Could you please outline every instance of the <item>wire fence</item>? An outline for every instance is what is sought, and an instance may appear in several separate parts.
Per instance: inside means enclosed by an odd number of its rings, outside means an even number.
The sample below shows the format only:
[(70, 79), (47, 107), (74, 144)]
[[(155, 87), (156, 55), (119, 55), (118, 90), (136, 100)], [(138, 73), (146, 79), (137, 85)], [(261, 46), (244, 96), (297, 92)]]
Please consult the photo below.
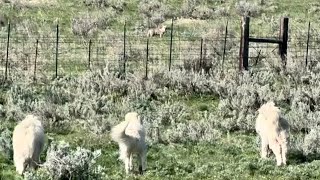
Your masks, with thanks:
[[(17, 74), (30, 73), (34, 76), (34, 78), (63, 76), (69, 74), (79, 74), (85, 71), (103, 68), (107, 68), (111, 71), (117, 71), (122, 73), (139, 71), (147, 73), (160, 67), (164, 67), (172, 69), (176, 68), (193, 69), (202, 68), (208, 70), (213, 67), (222, 69), (229, 68), (238, 68), (240, 41), (239, 35), (228, 33), (228, 26), (222, 34), (214, 34), (208, 37), (183, 37), (179, 36), (153, 37), (126, 35), (126, 31), (122, 36), (114, 36), (90, 39), (70, 37), (59, 35), (59, 28), (57, 25), (56, 35), (44, 37), (20, 35), (16, 33), (11, 35), (9, 27), (6, 34), (0, 36), (0, 73), (6, 78)], [(291, 29), (289, 36), (288, 56), (298, 61), (304, 61), (310, 65), (317, 61), (320, 56), (320, 36), (314, 31), (303, 33), (295, 29)], [(273, 58), (279, 60), (277, 45), (253, 43), (250, 43), (249, 67), (254, 68), (262, 61)]]

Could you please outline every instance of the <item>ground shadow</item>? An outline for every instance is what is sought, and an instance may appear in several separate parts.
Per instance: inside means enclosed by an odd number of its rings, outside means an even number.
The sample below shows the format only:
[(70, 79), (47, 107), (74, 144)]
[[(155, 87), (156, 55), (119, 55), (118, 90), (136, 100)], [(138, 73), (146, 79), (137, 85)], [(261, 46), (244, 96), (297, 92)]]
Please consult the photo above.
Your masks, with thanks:
[(303, 163), (307, 163), (311, 162), (315, 160), (320, 160), (320, 154), (315, 153), (307, 155), (304, 155), (302, 151), (300, 150), (292, 149), (294, 150), (289, 150), (287, 154), (287, 158), (288, 164), (295, 165), (301, 164)]

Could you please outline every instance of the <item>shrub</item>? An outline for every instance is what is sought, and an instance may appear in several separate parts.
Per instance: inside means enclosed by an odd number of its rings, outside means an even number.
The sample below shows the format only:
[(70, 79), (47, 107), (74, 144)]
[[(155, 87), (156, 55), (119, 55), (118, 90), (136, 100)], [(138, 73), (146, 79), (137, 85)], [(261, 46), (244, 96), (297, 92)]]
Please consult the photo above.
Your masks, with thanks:
[(261, 11), (260, 7), (257, 4), (244, 1), (242, 1), (238, 2), (235, 6), (235, 8), (238, 14), (242, 16), (248, 16), (255, 17), (259, 15), (260, 15)]
[(103, 30), (106, 29), (110, 22), (112, 22), (116, 14), (116, 11), (111, 8), (110, 8), (105, 9), (105, 10), (94, 13), (81, 14), (73, 18), (71, 23), (71, 27), (73, 34), (88, 37), (86, 36), (91, 36), (97, 31), (97, 27), (98, 28)]
[(214, 12), (214, 14), (218, 17), (222, 17), (220, 16), (225, 17), (231, 16), (230, 15), (230, 8), (228, 7), (217, 7), (217, 8)]
[(192, 17), (198, 19), (204, 19), (202, 20), (208, 19), (212, 19), (214, 14), (214, 10), (204, 5), (198, 5), (200, 6), (196, 6), (192, 12)]
[[(169, 126), (200, 118), (202, 112), (198, 111), (194, 112), (187, 106), (180, 102), (175, 102), (177, 97), (182, 97), (196, 94), (201, 95), (210, 94), (219, 97), (219, 104), (214, 114), (209, 113), (215, 128), (230, 131), (236, 130), (253, 131), (256, 111), (262, 103), (272, 99), (280, 107), (285, 117), (289, 122), (294, 132), (307, 130), (319, 124), (318, 118), (320, 111), (320, 91), (317, 84), (319, 80), (316, 67), (307, 74), (297, 70), (298, 65), (288, 64), (287, 71), (282, 71), (277, 64), (269, 65), (263, 61), (266, 71), (251, 71), (239, 74), (236, 69), (229, 69), (222, 72), (215, 69), (208, 74), (185, 70), (160, 68), (150, 73), (148, 80), (143, 80), (144, 74), (127, 72), (125, 79), (119, 78), (118, 73), (109, 72), (107, 68), (98, 70), (92, 70), (78, 76), (66, 76), (53, 81), (45, 80), (46, 85), (34, 87), (30, 82), (13, 81), (10, 89), (6, 90), (2, 112), (7, 121), (19, 119), (29, 112), (35, 112), (45, 119), (44, 123), (50, 130), (59, 131), (59, 129), (67, 130), (75, 123), (79, 124), (93, 132), (98, 134), (106, 132), (123, 117), (125, 113), (135, 110), (144, 115), (150, 128), (156, 127), (165, 132)], [(208, 111), (203, 107), (204, 112)]]
[(302, 148), (303, 152), (305, 155), (320, 154), (320, 128), (318, 127), (314, 127), (316, 128), (312, 128), (310, 132), (305, 136), (304, 141)]
[(165, 21), (168, 14), (169, 10), (167, 6), (164, 1), (160, 0), (142, 0), (144, 1), (140, 1), (139, 6), (138, 4), (139, 12), (142, 14), (143, 22), (148, 23), (144, 25), (146, 26), (144, 27), (156, 27), (158, 26)]
[(101, 154), (101, 150), (92, 151), (79, 147), (72, 149), (68, 143), (62, 141), (57, 143), (55, 142), (52, 143), (47, 152), (46, 161), (40, 169), (35, 172), (26, 173), (25, 178), (31, 180), (44, 178), (53, 179), (101, 179), (106, 177), (104, 172), (104, 168), (96, 164), (96, 160)]
[(182, 16), (186, 17), (190, 17), (195, 7), (198, 5), (199, 1), (197, 0), (184, 0), (181, 8), (181, 12)]
[(1, 135), (0, 138), (0, 153), (1, 153), (8, 159), (12, 159), (13, 155), (12, 140), (12, 132), (10, 130), (6, 129), (4, 129), (0, 134)]
[(84, 4), (87, 6), (92, 6), (100, 8), (105, 8), (110, 7), (114, 8), (114, 9), (119, 11), (123, 11), (123, 10), (126, 5), (126, 1), (124, 0), (84, 0)]
[(211, 143), (215, 140), (221, 137), (222, 134), (220, 130), (215, 129), (210, 122), (200, 121), (201, 122), (195, 121), (191, 121), (187, 123), (177, 123), (173, 125), (173, 127), (168, 128), (164, 133), (164, 140), (171, 143), (175, 143), (194, 142), (211, 142)]

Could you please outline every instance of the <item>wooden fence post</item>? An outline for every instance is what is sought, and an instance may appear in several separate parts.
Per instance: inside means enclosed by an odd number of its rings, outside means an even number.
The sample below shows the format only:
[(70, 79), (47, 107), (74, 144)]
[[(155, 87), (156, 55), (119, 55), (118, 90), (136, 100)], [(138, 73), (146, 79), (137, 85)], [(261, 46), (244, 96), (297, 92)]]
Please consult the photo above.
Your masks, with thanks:
[(248, 70), (248, 65), (249, 65), (248, 61), (249, 55), (249, 30), (250, 18), (248, 17), (243, 17), (242, 22), (241, 31), (241, 35), (240, 52), (240, 57), (239, 66), (239, 70)]
[(285, 68), (287, 60), (288, 37), (288, 25), (289, 19), (286, 17), (281, 19), (280, 31), (279, 35), (279, 39), (273, 39), (259, 38), (249, 37), (249, 30), (250, 18), (248, 17), (244, 17), (242, 18), (241, 29), (241, 38), (240, 42), (239, 61), (239, 70), (248, 70), (249, 62), (248, 63), (249, 55), (249, 42), (262, 43), (267, 43), (278, 44), (279, 46), (279, 50), (278, 52), (281, 57), (283, 66)]
[(287, 62), (287, 56), (288, 40), (288, 27), (289, 19), (286, 17), (285, 17), (281, 19), (280, 28), (280, 41), (282, 41), (283, 42), (279, 44), (279, 53), (280, 55), (284, 66), (286, 66)]

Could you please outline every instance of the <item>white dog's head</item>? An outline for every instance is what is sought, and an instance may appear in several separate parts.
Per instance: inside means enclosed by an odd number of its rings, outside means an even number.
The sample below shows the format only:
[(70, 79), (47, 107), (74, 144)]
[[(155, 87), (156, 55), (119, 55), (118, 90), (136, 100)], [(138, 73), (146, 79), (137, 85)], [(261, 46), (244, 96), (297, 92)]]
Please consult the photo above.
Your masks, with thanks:
[(263, 114), (265, 112), (274, 111), (278, 112), (280, 111), (278, 107), (276, 107), (274, 102), (272, 101), (268, 101), (268, 102), (262, 105), (258, 110), (258, 112)]
[(138, 113), (136, 112), (130, 112), (126, 114), (125, 117), (125, 121), (133, 121), (138, 122), (142, 124), (142, 122)]

